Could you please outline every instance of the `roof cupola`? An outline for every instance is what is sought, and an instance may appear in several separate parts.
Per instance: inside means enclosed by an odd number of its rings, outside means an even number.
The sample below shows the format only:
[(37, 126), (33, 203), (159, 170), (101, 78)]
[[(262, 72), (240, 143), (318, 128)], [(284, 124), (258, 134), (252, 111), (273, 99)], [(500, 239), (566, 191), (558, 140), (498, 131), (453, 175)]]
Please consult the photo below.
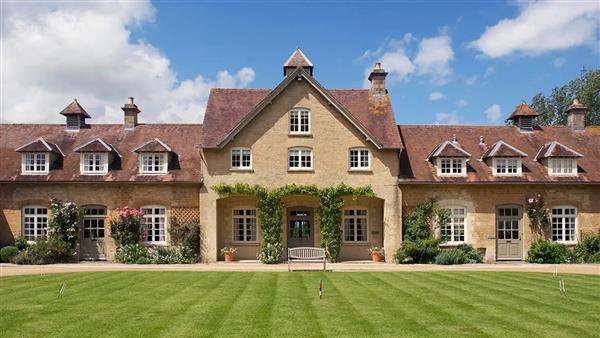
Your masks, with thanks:
[(507, 120), (511, 120), (514, 125), (518, 126), (521, 131), (533, 131), (534, 123), (534, 119), (540, 114), (537, 112), (526, 103), (523, 100), (515, 109), (514, 111)]
[(298, 47), (287, 60), (283, 66), (284, 76), (287, 76), (294, 71), (297, 67), (303, 68), (306, 72), (312, 76), (314, 67), (311, 61), (306, 57), (302, 51)]
[(60, 114), (66, 117), (66, 130), (73, 131), (77, 131), (86, 126), (85, 118), (90, 118), (90, 116), (83, 108), (78, 102), (75, 98), (72, 103), (71, 103), (60, 112)]

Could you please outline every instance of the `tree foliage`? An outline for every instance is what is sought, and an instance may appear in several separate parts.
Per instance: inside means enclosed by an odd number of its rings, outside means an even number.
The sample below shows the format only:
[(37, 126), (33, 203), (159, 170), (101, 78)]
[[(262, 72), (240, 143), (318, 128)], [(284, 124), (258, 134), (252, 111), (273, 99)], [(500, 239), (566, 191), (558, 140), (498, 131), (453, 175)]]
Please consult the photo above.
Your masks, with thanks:
[(536, 94), (531, 101), (532, 108), (541, 114), (537, 119), (537, 125), (567, 125), (567, 120), (566, 109), (571, 105), (574, 97), (578, 97), (581, 103), (589, 108), (586, 117), (586, 125), (600, 125), (600, 69), (594, 70), (583, 70), (581, 76), (560, 87), (555, 87), (547, 97), (541, 93)]

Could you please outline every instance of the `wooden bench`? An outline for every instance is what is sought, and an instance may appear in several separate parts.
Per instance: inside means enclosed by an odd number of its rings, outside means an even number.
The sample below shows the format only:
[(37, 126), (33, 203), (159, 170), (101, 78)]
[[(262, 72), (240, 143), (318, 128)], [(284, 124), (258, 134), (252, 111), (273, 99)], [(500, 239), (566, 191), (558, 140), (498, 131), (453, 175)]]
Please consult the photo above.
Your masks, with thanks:
[(325, 250), (321, 248), (309, 247), (298, 247), (294, 248), (288, 248), (288, 271), (291, 271), (291, 264), (296, 262), (300, 263), (315, 262), (323, 262), (323, 271), (327, 270), (326, 269), (326, 257)]

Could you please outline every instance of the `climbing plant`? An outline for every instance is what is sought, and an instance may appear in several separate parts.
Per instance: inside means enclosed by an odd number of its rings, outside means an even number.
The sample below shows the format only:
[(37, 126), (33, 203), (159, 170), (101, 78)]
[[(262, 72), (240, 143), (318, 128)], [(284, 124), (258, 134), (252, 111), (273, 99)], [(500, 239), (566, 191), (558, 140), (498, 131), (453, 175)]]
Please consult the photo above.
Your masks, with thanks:
[(271, 264), (279, 262), (283, 247), (281, 243), (280, 228), (282, 224), (284, 207), (283, 198), (290, 195), (310, 195), (318, 197), (320, 202), (317, 212), (321, 227), (321, 245), (325, 250), (329, 259), (334, 262), (340, 254), (342, 235), (341, 223), (343, 202), (342, 196), (375, 196), (370, 186), (355, 188), (342, 183), (336, 186), (320, 188), (314, 185), (301, 185), (291, 184), (270, 190), (260, 185), (253, 185), (238, 183), (233, 185), (225, 184), (218, 184), (211, 188), (222, 196), (241, 195), (252, 195), (258, 198), (258, 215), (262, 230), (262, 239), (260, 251), (258, 257), (261, 262)]
[(539, 238), (543, 238), (545, 229), (547, 228), (550, 223), (550, 219), (548, 209), (546, 209), (544, 205), (544, 201), (542, 195), (538, 193), (531, 197), (526, 200), (527, 213), (530, 220), (530, 225), (533, 231)]

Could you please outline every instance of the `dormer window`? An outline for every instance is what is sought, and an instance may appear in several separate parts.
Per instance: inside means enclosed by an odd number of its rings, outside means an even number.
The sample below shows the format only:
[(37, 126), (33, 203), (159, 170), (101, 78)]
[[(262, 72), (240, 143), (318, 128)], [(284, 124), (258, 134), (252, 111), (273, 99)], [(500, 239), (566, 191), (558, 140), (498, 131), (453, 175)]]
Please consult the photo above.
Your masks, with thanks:
[(298, 109), (290, 111), (289, 116), (289, 133), (295, 135), (307, 135), (311, 133), (310, 124), (310, 112), (305, 109)]
[(133, 151), (139, 153), (139, 168), (140, 174), (153, 175), (167, 174), (169, 169), (169, 156), (174, 153), (170, 147), (159, 139), (156, 138), (149, 141), (134, 149)]
[(441, 157), (437, 159), (438, 175), (443, 176), (462, 176), (466, 175), (466, 158), (445, 158)]
[(553, 141), (542, 146), (536, 155), (535, 160), (546, 164), (549, 176), (577, 176), (578, 172), (576, 159), (584, 156), (582, 154), (556, 141)]
[(556, 176), (577, 176), (577, 164), (576, 159), (572, 158), (548, 158), (548, 171), (549, 175)]
[(141, 153), (140, 156), (140, 174), (167, 174), (167, 153)]
[(522, 162), (520, 157), (513, 158), (497, 157), (493, 159), (493, 172), (495, 176), (520, 176), (522, 172)]
[(108, 173), (108, 153), (82, 153), (80, 156), (80, 172), (84, 174), (99, 175)]
[(49, 171), (49, 153), (22, 153), (22, 174), (47, 174)]

